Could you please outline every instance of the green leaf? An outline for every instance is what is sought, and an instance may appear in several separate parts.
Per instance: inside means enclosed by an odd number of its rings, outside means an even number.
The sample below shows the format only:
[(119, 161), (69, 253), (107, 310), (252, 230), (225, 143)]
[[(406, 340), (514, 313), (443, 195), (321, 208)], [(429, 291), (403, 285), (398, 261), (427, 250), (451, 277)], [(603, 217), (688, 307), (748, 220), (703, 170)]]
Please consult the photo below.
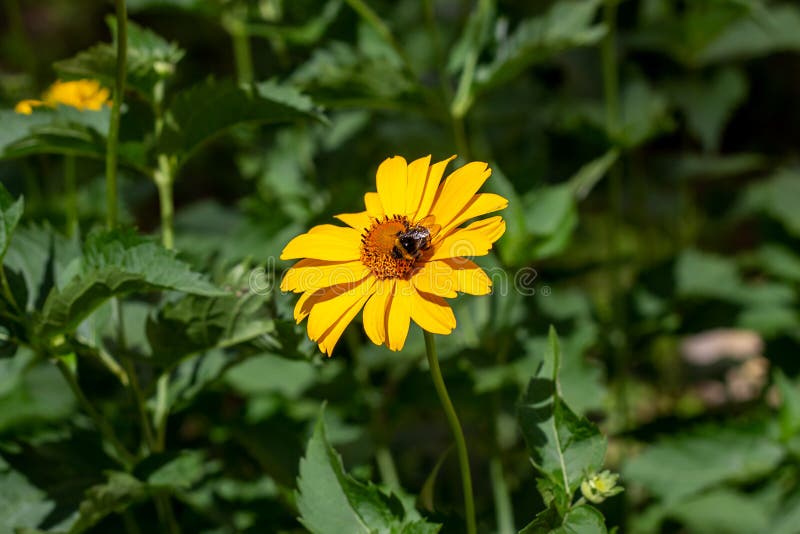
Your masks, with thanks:
[(587, 473), (598, 471), (602, 466), (606, 449), (605, 439), (594, 424), (576, 415), (564, 402), (560, 392), (559, 372), (560, 368), (560, 349), (555, 329), (551, 327), (549, 339), (549, 350), (536, 377), (530, 380), (527, 392), (518, 408), (518, 421), (534, 465), (541, 474), (561, 489), (566, 495), (571, 496)]
[(137, 474), (147, 473), (142, 478), (146, 480), (150, 489), (186, 490), (197, 484), (210, 473), (217, 471), (219, 467), (217, 462), (210, 461), (202, 450), (186, 450), (174, 455), (169, 454), (162, 456), (151, 457), (137, 467)]
[(574, 196), (579, 200), (585, 198), (599, 181), (604, 177), (616, 162), (619, 156), (619, 151), (616, 149), (611, 149), (603, 155), (582, 166), (569, 180)]
[(677, 83), (668, 87), (667, 92), (669, 96), (683, 112), (688, 127), (701, 142), (706, 151), (718, 151), (721, 135), (725, 126), (738, 106), (745, 100), (748, 90), (747, 80), (740, 70), (729, 68), (718, 71), (710, 80), (694, 80)]
[(797, 208), (800, 203), (800, 173), (794, 170), (782, 170), (765, 180), (755, 183), (748, 187), (741, 201), (739, 210), (747, 213), (752, 212), (761, 212), (781, 223), (793, 236), (800, 237), (800, 212)]
[(603, 534), (607, 532), (603, 515), (594, 507), (587, 505), (581, 505), (568, 510), (562, 517), (555, 507), (551, 506), (541, 513), (530, 523), (521, 530), (518, 534)]
[[(55, 108), (37, 108), (29, 115), (21, 115), (8, 110), (0, 110), (0, 121), (5, 125), (0, 134), (0, 159), (24, 157), (29, 155), (50, 153), (76, 155), (100, 159), (104, 158), (110, 111), (106, 108), (97, 111), (87, 110), (82, 111), (66, 105), (59, 105)], [(140, 166), (140, 160), (136, 158), (125, 158), (124, 163), (135, 167)]]
[(630, 149), (641, 145), (655, 136), (671, 129), (673, 125), (666, 98), (660, 93), (653, 89), (646, 81), (640, 79), (626, 85), (623, 90), (621, 100), (621, 118), (618, 132), (612, 132), (612, 136), (618, 144)]
[(73, 524), (69, 534), (78, 534), (84, 532), (111, 514), (124, 511), (133, 504), (144, 499), (148, 496), (148, 490), (145, 484), (129, 474), (122, 472), (110, 471), (106, 482), (92, 487), (86, 491), (85, 498), (80, 504), (78, 520)]
[(692, 433), (668, 437), (649, 446), (639, 455), (629, 460), (623, 468), (624, 477), (632, 482), (637, 482), (668, 503), (672, 503), (726, 481), (748, 482), (770, 473), (784, 457), (784, 451), (771, 437), (767, 426), (754, 424), (749, 426), (710, 426), (698, 429)]
[(57, 504), (47, 499), (46, 493), (32, 484), (21, 474), (14, 469), (0, 456), (0, 531), (11, 533), (17, 529), (26, 527), (35, 528), (50, 514)]
[(268, 394), (279, 394), (288, 399), (296, 399), (316, 381), (318, 373), (310, 362), (302, 360), (293, 360), (273, 354), (263, 354), (251, 358), (231, 368), (225, 375), (225, 381), (239, 393), (250, 396)]
[(175, 253), (150, 240), (145, 239), (129, 231), (119, 230), (92, 234), (85, 245), (84, 253), (74, 277), (62, 287), (52, 290), (45, 301), (37, 332), (45, 338), (73, 329), (100, 305), (111, 297), (128, 293), (167, 290), (175, 290), (197, 295), (220, 296), (226, 295), (197, 273), (192, 271), (188, 265), (175, 257)]
[[(144, 99), (152, 101), (154, 97), (154, 88), (159, 81), (171, 75), (184, 53), (175, 43), (168, 42), (150, 30), (142, 27), (129, 20), (128, 25), (127, 71), (126, 87), (136, 91)], [(116, 75), (116, 44), (103, 43), (95, 46), (79, 53), (72, 58), (56, 62), (53, 67), (61, 76), (70, 79), (90, 78), (98, 80), (107, 87), (114, 87)], [(117, 25), (114, 17), (108, 17), (107, 22), (116, 42)]]
[(762, 246), (756, 253), (758, 266), (769, 274), (788, 281), (795, 282), (800, 282), (800, 256), (788, 247), (775, 243), (770, 243)]
[(161, 149), (177, 158), (179, 164), (183, 163), (204, 143), (238, 124), (247, 123), (273, 123), (309, 119), (324, 121), (324, 117), (309, 98), (290, 86), (282, 86), (270, 81), (255, 85), (252, 94), (231, 81), (219, 81), (208, 80), (176, 95), (166, 111), (166, 125), (159, 145)]
[(12, 236), (21, 217), (24, 210), (24, 200), (21, 196), (15, 201), (0, 182), (0, 266), (11, 241)]
[(755, 16), (743, 17), (729, 26), (707, 45), (697, 57), (697, 61), (701, 64), (717, 63), (736, 59), (740, 60), (785, 51), (789, 52), (800, 51), (800, 10), (795, 5), (783, 4), (760, 9), (756, 12)]
[(774, 381), (780, 393), (781, 398), (781, 402), (779, 414), (779, 419), (781, 431), (781, 438), (786, 441), (800, 433), (800, 389), (787, 378), (783, 371), (777, 369), (774, 374)]
[[(45, 361), (34, 364), (33, 358), (27, 353), (27, 349), (21, 349), (12, 357), (27, 368), (18, 373), (16, 377), (4, 385), (4, 391), (0, 395), (0, 435), (11, 434), (21, 429), (32, 428), (46, 424), (63, 421), (73, 416), (76, 406), (75, 398), (61, 375), (51, 363)], [(14, 371), (14, 366), (6, 367), (7, 360), (0, 360), (4, 362), (4, 370)]]
[(247, 292), (240, 296), (230, 295), (211, 297), (200, 295), (187, 295), (176, 301), (166, 303), (156, 316), (148, 318), (146, 327), (147, 335), (153, 354), (161, 365), (170, 365), (189, 355), (213, 348), (226, 348), (258, 339), (264, 344), (278, 349), (278, 343), (273, 336), (275, 327), (270, 313), (265, 306), (267, 299), (261, 295)]
[(438, 532), (439, 527), (411, 517), (404, 512), (402, 503), (395, 497), (387, 496), (374, 486), (362, 484), (351, 477), (344, 471), (340, 457), (328, 443), (323, 416), (320, 416), (308, 445), (305, 457), (301, 460), (298, 481), (297, 505), (303, 525), (314, 534), (321, 534), (389, 532)]
[(568, 49), (597, 43), (605, 34), (606, 30), (605, 26), (594, 22), (600, 2), (596, 0), (561, 0), (556, 3), (543, 15), (522, 21), (509, 37), (500, 42), (496, 53), (491, 63), (479, 67), (476, 72), (476, 90), (484, 90), (503, 83), (513, 78), (532, 64), (546, 60), (558, 53)]

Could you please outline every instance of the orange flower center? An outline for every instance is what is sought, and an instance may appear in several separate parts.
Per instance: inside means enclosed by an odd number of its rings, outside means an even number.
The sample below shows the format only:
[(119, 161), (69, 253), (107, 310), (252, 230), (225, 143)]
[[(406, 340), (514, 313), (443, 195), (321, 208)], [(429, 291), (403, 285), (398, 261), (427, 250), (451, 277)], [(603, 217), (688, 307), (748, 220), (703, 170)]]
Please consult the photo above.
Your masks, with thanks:
[(361, 254), (360, 258), (363, 264), (369, 268), (378, 279), (407, 278), (413, 269), (416, 260), (399, 257), (394, 251), (397, 241), (398, 235), (408, 229), (410, 224), (405, 216), (396, 215), (391, 218), (387, 217), (382, 220), (376, 220), (364, 233), (362, 237)]

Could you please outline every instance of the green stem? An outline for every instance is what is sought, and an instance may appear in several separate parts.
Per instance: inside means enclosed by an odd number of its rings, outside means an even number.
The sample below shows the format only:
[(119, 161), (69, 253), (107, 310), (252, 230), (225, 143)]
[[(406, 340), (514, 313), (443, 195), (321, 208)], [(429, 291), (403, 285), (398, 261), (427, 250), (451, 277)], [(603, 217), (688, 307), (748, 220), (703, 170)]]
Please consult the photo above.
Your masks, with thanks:
[(448, 393), (441, 373), (433, 334), (423, 330), (425, 340), (427, 357), (434, 386), (443, 408), (449, 425), (454, 437), (462, 480), (464, 503), (468, 534), (477, 534), (471, 474), (466, 443), (460, 422)]
[(507, 484), (504, 475), (502, 462), (500, 456), (495, 456), (490, 461), (490, 474), (493, 492), (497, 525), (497, 534), (513, 534), (517, 531), (514, 527), (514, 521), (513, 508)]
[(2, 291), (5, 297), (8, 302), (16, 312), (21, 314), (22, 310), (17, 303), (12, 291), (9, 283), (2, 263), (0, 263), (0, 286), (2, 287)]
[(160, 523), (165, 526), (165, 532), (168, 534), (180, 534), (181, 530), (179, 524), (175, 518), (170, 499), (168, 494), (159, 494), (154, 496), (154, 500)]
[(107, 228), (112, 229), (117, 226), (118, 216), (117, 167), (119, 134), (121, 107), (124, 95), (127, 68), (126, 64), (127, 58), (127, 13), (125, 0), (115, 0), (117, 23), (117, 46), (116, 79), (109, 126), (106, 159), (106, 191), (107, 213)]
[(75, 375), (63, 359), (55, 356), (54, 360), (57, 367), (64, 377), (73, 393), (85, 411), (93, 421), (95, 425), (105, 439), (113, 446), (117, 453), (122, 464), (128, 469), (132, 467), (135, 461), (134, 457), (121, 442), (110, 425), (94, 407), (83, 392), (79, 384)]
[(381, 478), (381, 479), (386, 486), (393, 490), (400, 490), (401, 486), (394, 461), (391, 452), (387, 446), (379, 446), (375, 451), (376, 461)]
[(165, 248), (170, 249), (174, 249), (174, 232), (173, 228), (174, 212), (173, 187), (174, 183), (174, 175), (173, 166), (166, 155), (159, 155), (159, 170), (156, 171), (154, 179), (158, 189), (161, 219), (162, 241)]
[(65, 156), (64, 164), (65, 168), (66, 212), (66, 234), (70, 237), (76, 234), (79, 224), (77, 198), (76, 173), (76, 157), (70, 154)]
[(157, 381), (156, 402), (156, 407), (154, 415), (155, 425), (155, 438), (154, 451), (159, 452), (163, 451), (165, 447), (168, 414), (167, 405), (169, 382), (169, 373), (166, 371), (160, 375)]
[[(455, 96), (451, 105), (451, 115), (456, 118), (461, 118), (465, 116), (472, 105), (474, 100), (473, 85), (475, 71), (481, 50), (479, 46), (473, 46), (468, 49), (464, 61), (464, 63)], [(492, 9), (492, 0), (479, 0), (478, 9), (478, 16), (480, 21), (484, 24), (488, 24), (488, 18)], [(478, 31), (484, 31), (483, 27)]]
[(232, 24), (231, 29), (231, 36), (233, 47), (238, 82), (243, 85), (250, 85), (254, 80), (254, 68), (252, 59), (251, 46), (246, 30), (245, 24), (238, 20), (237, 23)]

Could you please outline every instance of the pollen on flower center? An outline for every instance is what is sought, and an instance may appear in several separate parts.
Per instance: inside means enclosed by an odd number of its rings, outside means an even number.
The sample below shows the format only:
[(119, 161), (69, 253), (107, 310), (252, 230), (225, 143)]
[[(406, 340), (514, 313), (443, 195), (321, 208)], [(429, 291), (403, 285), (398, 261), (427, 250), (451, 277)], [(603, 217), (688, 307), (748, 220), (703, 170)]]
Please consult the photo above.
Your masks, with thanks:
[(361, 253), (360, 258), (362, 263), (371, 270), (378, 279), (406, 278), (411, 272), (414, 266), (415, 260), (397, 257), (393, 252), (398, 234), (406, 230), (410, 223), (405, 216), (396, 215), (390, 218), (386, 217), (382, 220), (376, 220), (362, 235)]

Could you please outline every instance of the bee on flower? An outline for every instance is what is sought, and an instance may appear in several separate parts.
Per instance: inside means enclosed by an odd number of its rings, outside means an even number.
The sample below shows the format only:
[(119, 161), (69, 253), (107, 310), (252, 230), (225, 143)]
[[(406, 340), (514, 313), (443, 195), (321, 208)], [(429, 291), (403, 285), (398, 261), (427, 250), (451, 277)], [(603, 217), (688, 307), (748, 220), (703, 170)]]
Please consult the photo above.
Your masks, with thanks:
[(111, 105), (110, 91), (102, 86), (98, 81), (90, 79), (82, 79), (73, 81), (56, 81), (42, 94), (42, 100), (28, 99), (18, 102), (15, 107), (15, 112), (27, 115), (33, 113), (33, 108), (42, 106), (54, 108), (58, 105), (66, 105), (81, 110), (99, 111), (105, 105)]
[(283, 276), (281, 290), (302, 293), (293, 312), (297, 323), (308, 318), (307, 333), (329, 357), (346, 327), (363, 308), (364, 331), (372, 342), (396, 351), (404, 346), (411, 320), (429, 333), (448, 334), (456, 327), (456, 319), (446, 299), (456, 297), (459, 292), (480, 295), (491, 292), (491, 280), (479, 266), (464, 256), (485, 256), (505, 231), (505, 221), (499, 216), (481, 219), (462, 227), (467, 221), (506, 208), (508, 201), (497, 194), (477, 192), (492, 173), (484, 162), (467, 163), (442, 180), (447, 165), (455, 156), (431, 165), (431, 155), (407, 163), (403, 157), (395, 156), (382, 162), (377, 171), (377, 192), (365, 193), (365, 211), (336, 215), (346, 226), (326, 224), (316, 226), (291, 240), (281, 253), (281, 259), (301, 259)]

